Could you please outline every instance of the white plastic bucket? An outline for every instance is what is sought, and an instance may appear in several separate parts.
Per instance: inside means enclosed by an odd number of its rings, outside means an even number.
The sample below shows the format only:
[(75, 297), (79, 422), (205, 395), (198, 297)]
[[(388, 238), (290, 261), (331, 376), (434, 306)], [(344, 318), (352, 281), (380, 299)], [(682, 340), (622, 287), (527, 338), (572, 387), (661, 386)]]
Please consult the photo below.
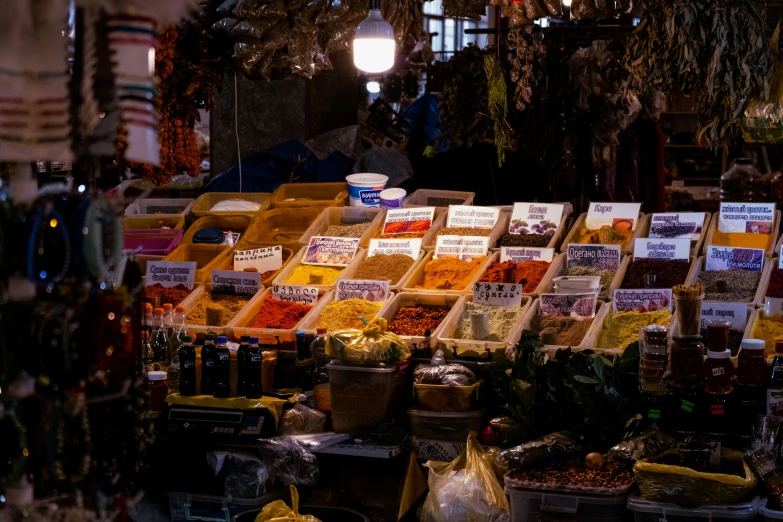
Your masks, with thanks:
[(400, 188), (392, 188), (383, 190), (380, 194), (380, 206), (386, 208), (402, 208), (407, 194), (405, 190)]
[(388, 176), (370, 173), (360, 173), (347, 176), (346, 180), (348, 187), (350, 206), (355, 206), (376, 207), (380, 206), (380, 193), (384, 190), (388, 180)]

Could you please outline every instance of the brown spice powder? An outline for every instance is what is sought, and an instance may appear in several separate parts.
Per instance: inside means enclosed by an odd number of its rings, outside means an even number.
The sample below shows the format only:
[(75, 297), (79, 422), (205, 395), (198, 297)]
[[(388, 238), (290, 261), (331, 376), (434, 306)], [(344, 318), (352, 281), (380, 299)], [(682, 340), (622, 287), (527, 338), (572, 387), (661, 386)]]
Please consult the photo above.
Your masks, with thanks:
[(390, 280), (392, 285), (396, 285), (414, 263), (414, 259), (404, 254), (377, 254), (363, 260), (359, 265), (352, 279), (367, 280)]

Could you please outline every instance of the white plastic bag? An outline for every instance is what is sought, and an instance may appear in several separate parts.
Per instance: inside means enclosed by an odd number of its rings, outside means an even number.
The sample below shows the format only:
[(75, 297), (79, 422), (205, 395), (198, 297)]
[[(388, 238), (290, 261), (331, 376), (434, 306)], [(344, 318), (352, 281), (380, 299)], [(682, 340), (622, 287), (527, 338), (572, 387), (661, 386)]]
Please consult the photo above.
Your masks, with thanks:
[(428, 481), (429, 492), (422, 509), (421, 522), (510, 522), (510, 508), (502, 487), (494, 473), (491, 456), (481, 446), (476, 439), (476, 432), (471, 432), (465, 449), (452, 461), (448, 463), (433, 461), (428, 461), (426, 465), (430, 470)]

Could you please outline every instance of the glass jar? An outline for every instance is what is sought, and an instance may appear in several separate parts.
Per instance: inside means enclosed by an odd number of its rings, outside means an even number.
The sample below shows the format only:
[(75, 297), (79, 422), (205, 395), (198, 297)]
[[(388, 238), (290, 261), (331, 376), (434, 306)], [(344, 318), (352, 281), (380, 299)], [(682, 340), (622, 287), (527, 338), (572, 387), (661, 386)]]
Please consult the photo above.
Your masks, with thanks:
[(147, 373), (147, 383), (150, 394), (149, 407), (151, 411), (160, 411), (164, 408), (165, 400), (168, 395), (168, 390), (167, 373), (164, 371), (151, 371)]
[(740, 350), (738, 356), (737, 379), (741, 383), (758, 385), (764, 383), (766, 380), (768, 369), (764, 355), (765, 343), (762, 339), (744, 339), (741, 343)]
[(703, 375), (705, 391), (709, 394), (723, 394), (730, 393), (733, 389), (732, 381), (734, 373), (734, 368), (731, 359), (730, 351), (728, 349), (720, 351), (707, 350), (707, 359), (703, 364)]
[(721, 176), (720, 185), (720, 200), (723, 202), (752, 202), (765, 201), (765, 194), (763, 177), (760, 173), (753, 165), (752, 159), (744, 158), (737, 158), (734, 163), (734, 166)]
[(639, 380), (641, 390), (645, 392), (666, 392), (664, 377), (666, 371), (668, 359), (668, 328), (658, 325), (649, 325), (642, 328), (640, 348), (640, 357)]
[(700, 384), (702, 380), (702, 374), (704, 347), (701, 335), (682, 335), (673, 337), (674, 342), (671, 348), (671, 355), (669, 367), (669, 375), (671, 384), (677, 387), (692, 386), (696, 386)]

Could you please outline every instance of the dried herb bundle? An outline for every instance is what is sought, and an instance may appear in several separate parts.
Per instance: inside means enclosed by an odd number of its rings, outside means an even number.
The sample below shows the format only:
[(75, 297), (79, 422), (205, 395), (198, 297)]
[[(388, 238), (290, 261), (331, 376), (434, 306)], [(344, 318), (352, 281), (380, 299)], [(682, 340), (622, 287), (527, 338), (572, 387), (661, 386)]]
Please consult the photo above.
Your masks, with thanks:
[(441, 123), (441, 132), (438, 140), (448, 142), (449, 147), (472, 146), (479, 143), (492, 143), (494, 135), (492, 120), (486, 114), (488, 103), (488, 88), (484, 65), (485, 56), (495, 53), (494, 47), (482, 50), (472, 43), (455, 53), (439, 72), (443, 85), (439, 108)]
[(421, 36), (424, 28), (424, 19), (423, 6), (424, 0), (388, 0), (381, 3), (381, 8), (384, 19), (390, 23), (394, 29), (396, 42), (398, 49), (402, 49), (406, 44), (415, 44)]
[(508, 45), (515, 54), (512, 60), (511, 82), (516, 84), (513, 100), (517, 109), (523, 111), (532, 103), (534, 92), (545, 75), (546, 67), (545, 61), (547, 49), (543, 41), (543, 33), (534, 29), (533, 26), (524, 26), (511, 29), (508, 36)]
[(508, 95), (505, 74), (500, 65), (498, 58), (493, 54), (485, 56), (484, 66), (488, 87), (488, 105), (489, 113), (494, 122), (494, 139), (497, 150), (499, 167), (503, 165), (506, 151), (513, 148), (510, 126), (506, 119), (508, 111)]
[(769, 31), (765, 18), (765, 8), (759, 0), (648, 0), (645, 15), (630, 38), (624, 63), (632, 75), (628, 84), (635, 92), (643, 92), (650, 87), (668, 91), (676, 84), (685, 95), (694, 95), (699, 114), (694, 136), (699, 144), (704, 140), (713, 148), (732, 141), (738, 133), (738, 125), (745, 101), (755, 97), (767, 98), (769, 94), (768, 78), (773, 62), (768, 43)]

